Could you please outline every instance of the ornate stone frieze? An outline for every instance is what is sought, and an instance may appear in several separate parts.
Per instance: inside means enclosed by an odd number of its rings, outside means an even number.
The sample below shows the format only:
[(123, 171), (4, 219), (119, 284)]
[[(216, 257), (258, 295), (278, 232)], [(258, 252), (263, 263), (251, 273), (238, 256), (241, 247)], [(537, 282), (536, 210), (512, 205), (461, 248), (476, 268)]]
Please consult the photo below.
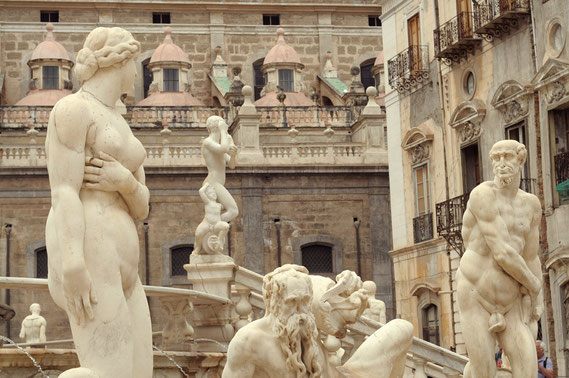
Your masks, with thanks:
[(531, 92), (528, 86), (525, 86), (513, 80), (510, 80), (503, 83), (496, 91), (491, 102), (492, 106), (501, 111), (505, 124), (509, 124), (517, 122), (527, 116), (529, 109), (529, 95)]
[(547, 102), (551, 104), (551, 103), (559, 101), (566, 95), (567, 91), (565, 83), (558, 80), (553, 83), (553, 84), (549, 86), (549, 89), (546, 95)]
[(421, 125), (420, 126), (412, 128), (403, 136), (402, 148), (409, 153), (411, 162), (414, 165), (428, 160), (431, 156), (431, 145), (433, 138), (433, 131), (428, 125)]
[(485, 116), (486, 112), (486, 105), (481, 101), (476, 99), (471, 101), (464, 101), (457, 106), (450, 118), (450, 126), (456, 130), (459, 141), (461, 145), (469, 144), (479, 138), (483, 131), (481, 126), (481, 122)]

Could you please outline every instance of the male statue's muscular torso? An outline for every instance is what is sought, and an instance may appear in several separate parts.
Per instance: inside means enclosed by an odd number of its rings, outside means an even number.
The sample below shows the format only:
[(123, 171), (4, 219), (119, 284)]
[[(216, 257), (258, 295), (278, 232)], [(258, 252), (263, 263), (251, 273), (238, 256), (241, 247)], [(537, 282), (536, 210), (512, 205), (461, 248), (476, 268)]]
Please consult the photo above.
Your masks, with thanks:
[[(463, 229), (462, 234), (466, 251), (461, 259), (460, 270), (464, 277), (473, 284), (480, 296), (491, 304), (506, 307), (512, 304), (517, 299), (520, 292), (520, 283), (507, 273), (498, 264), (492, 255), (491, 251), (472, 211), (467, 208), (463, 218)], [(494, 182), (484, 182), (478, 190), (491, 190), (497, 201), (492, 201), (497, 210), (509, 233), (504, 239), (513, 249), (519, 253), (526, 262), (529, 268), (535, 275), (539, 277), (540, 267), (536, 247), (527, 244), (532, 222), (535, 222), (536, 208), (539, 204), (536, 197), (532, 195), (519, 190), (513, 199), (504, 198), (501, 192), (495, 186)], [(473, 207), (479, 204), (473, 203)]]

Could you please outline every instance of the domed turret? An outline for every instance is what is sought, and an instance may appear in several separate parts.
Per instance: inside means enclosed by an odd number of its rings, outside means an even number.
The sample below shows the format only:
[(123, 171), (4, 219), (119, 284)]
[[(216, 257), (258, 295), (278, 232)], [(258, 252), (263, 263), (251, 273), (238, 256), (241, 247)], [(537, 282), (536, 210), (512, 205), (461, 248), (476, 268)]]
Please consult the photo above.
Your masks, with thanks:
[(70, 59), (67, 50), (59, 43), (55, 39), (53, 35), (54, 26), (50, 23), (46, 25), (47, 34), (44, 41), (39, 44), (34, 50), (28, 64), (32, 72), (32, 78), (29, 85), (30, 91), (19, 101), (14, 105), (18, 106), (52, 106), (63, 97), (71, 93), (72, 85), (70, 79), (70, 73), (73, 63)]
[(172, 29), (166, 26), (165, 33), (165, 37), (163, 43), (158, 46), (152, 55), (147, 68), (152, 72), (153, 78), (152, 84), (150, 85), (148, 97), (137, 103), (136, 106), (203, 106), (202, 102), (192, 96), (190, 92), (191, 86), (189, 75), (189, 71), (192, 65), (186, 53), (172, 41)]
[(284, 38), (285, 32), (283, 28), (277, 29), (277, 43), (269, 52), (265, 57), (263, 65), (261, 69), (265, 77), (265, 86), (261, 92), (262, 96), (254, 104), (258, 106), (277, 106), (281, 104), (277, 98), (278, 87), (282, 88), (286, 96), (284, 103), (287, 106), (310, 106), (314, 103), (303, 92), (305, 88), (301, 78), (302, 70), (304, 66), (300, 61), (299, 55), (291, 46), (287, 44)]

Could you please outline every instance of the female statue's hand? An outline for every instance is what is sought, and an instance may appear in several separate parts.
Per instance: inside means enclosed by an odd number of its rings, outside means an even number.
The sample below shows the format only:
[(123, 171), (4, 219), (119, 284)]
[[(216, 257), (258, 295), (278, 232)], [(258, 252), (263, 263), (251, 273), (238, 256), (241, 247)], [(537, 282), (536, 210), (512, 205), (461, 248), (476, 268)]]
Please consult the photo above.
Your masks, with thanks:
[(132, 173), (119, 162), (111, 156), (104, 152), (99, 153), (100, 158), (90, 158), (86, 157), (84, 176), (83, 187), (90, 189), (112, 192), (116, 191), (121, 192), (133, 192), (136, 188), (137, 183)]
[(93, 313), (92, 304), (97, 304), (97, 299), (90, 275), (84, 263), (82, 264), (74, 264), (70, 267), (64, 269), (62, 282), (63, 289), (67, 304), (67, 309), (78, 325), (87, 321), (87, 319), (92, 320), (94, 316)]

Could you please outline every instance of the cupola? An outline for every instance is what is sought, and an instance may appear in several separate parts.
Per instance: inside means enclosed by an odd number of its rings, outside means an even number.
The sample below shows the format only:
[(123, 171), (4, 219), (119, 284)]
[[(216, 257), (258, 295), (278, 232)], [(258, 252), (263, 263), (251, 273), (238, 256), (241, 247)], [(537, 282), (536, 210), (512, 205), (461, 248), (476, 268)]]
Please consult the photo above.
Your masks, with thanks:
[(136, 106), (203, 106), (202, 102), (192, 96), (190, 92), (191, 87), (189, 71), (191, 68), (191, 63), (186, 53), (172, 41), (172, 29), (166, 26), (165, 33), (165, 37), (163, 43), (158, 46), (152, 55), (148, 64), (148, 68), (152, 73), (153, 80), (150, 86), (148, 97), (137, 103)]
[(32, 74), (32, 78), (29, 85), (29, 93), (14, 105), (18, 106), (52, 106), (62, 98), (71, 93), (72, 85), (70, 78), (70, 72), (73, 64), (65, 48), (55, 40), (53, 33), (54, 26), (50, 23), (46, 25), (47, 34), (44, 41), (39, 44), (34, 50), (28, 64), (31, 69)]
[(313, 105), (313, 101), (308, 98), (303, 92), (305, 88), (301, 78), (302, 71), (304, 67), (300, 60), (299, 56), (292, 46), (287, 44), (284, 38), (285, 32), (282, 27), (277, 30), (277, 43), (268, 53), (261, 68), (265, 78), (265, 86), (262, 92), (262, 96), (254, 104), (258, 106), (275, 106), (280, 104), (277, 98), (278, 87), (281, 87), (286, 95), (284, 102), (285, 106), (309, 106)]

